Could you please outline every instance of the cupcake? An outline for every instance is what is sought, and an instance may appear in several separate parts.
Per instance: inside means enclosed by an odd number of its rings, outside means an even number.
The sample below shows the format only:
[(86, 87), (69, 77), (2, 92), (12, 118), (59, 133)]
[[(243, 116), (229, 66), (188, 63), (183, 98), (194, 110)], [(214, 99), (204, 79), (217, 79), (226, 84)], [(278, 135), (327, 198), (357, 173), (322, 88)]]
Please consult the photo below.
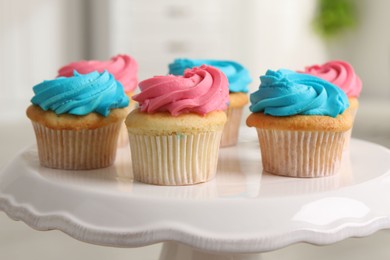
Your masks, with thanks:
[(352, 115), (348, 109), (349, 105), (348, 98), (340, 88), (326, 81), (314, 76), (298, 73), (288, 70), (280, 70), (276, 71), (268, 70), (265, 75), (260, 77), (261, 83), (259, 89), (250, 95), (250, 108), (251, 112), (246, 122), (249, 127), (256, 127), (260, 145), (262, 162), (264, 171), (276, 175), (295, 177), (320, 177), (332, 175), (338, 172), (342, 157), (343, 145), (352, 126)]
[(119, 131), (127, 114), (128, 98), (125, 94), (121, 85), (112, 75), (106, 71), (102, 73), (94, 72), (83, 75), (75, 72), (74, 76), (69, 78), (61, 77), (43, 82), (33, 87), (35, 95), (31, 100), (32, 104), (27, 108), (27, 115), (32, 122), (36, 137), (40, 164), (45, 167), (72, 170), (83, 170), (107, 167), (113, 163), (116, 155), (117, 140)]
[(169, 73), (175, 75), (183, 75), (185, 69), (199, 66), (203, 64), (209, 65), (218, 68), (225, 74), (228, 79), (229, 85), (229, 103), (227, 111), (227, 122), (224, 128), (221, 141), (221, 147), (235, 146), (237, 143), (243, 108), (248, 102), (248, 84), (252, 81), (248, 71), (240, 64), (236, 62), (219, 60), (195, 59), (175, 59), (173, 63), (169, 64)]
[[(137, 75), (138, 69), (138, 65), (136, 61), (131, 57), (127, 55), (118, 55), (106, 61), (92, 60), (83, 60), (75, 62), (70, 63), (64, 66), (58, 70), (58, 77), (69, 77), (73, 76), (73, 72), (76, 71), (81, 74), (86, 74), (95, 71), (102, 73), (106, 70), (114, 76), (116, 80), (120, 82), (122, 85), (126, 94), (132, 102), (130, 102), (128, 108), (128, 112), (135, 108), (135, 103), (131, 99), (134, 92), (137, 86), (138, 82)], [(124, 123), (119, 136), (118, 143), (121, 147), (128, 144), (128, 137), (126, 127)]]
[[(361, 79), (357, 76), (352, 66), (348, 63), (344, 61), (339, 61), (330, 61), (322, 65), (315, 65), (306, 67), (302, 73), (313, 75), (328, 81), (332, 83), (342, 89), (345, 93), (349, 99), (350, 107), (349, 111), (351, 111), (353, 122), (356, 116), (359, 104), (358, 100), (362, 87), (362, 83)], [(352, 128), (351, 128), (344, 146), (344, 150), (348, 150), (351, 136), (352, 132)]]
[(139, 104), (139, 108), (132, 111), (126, 119), (130, 143), (134, 179), (141, 182), (160, 185), (188, 185), (205, 182), (215, 177), (217, 167), (219, 146), (223, 128), (226, 121), (226, 110), (229, 97), (227, 77), (219, 70), (210, 66), (202, 66), (186, 70), (183, 76), (168, 75), (164, 76), (156, 76), (138, 83), (142, 92), (133, 97)]
[(126, 94), (130, 99), (133, 94), (137, 86), (138, 82), (137, 77), (138, 69), (138, 65), (136, 61), (131, 57), (127, 55), (118, 55), (114, 57), (107, 61), (91, 60), (83, 60), (75, 62), (70, 63), (64, 66), (58, 70), (58, 77), (72, 77), (75, 70), (80, 74), (87, 74), (94, 71), (102, 72), (107, 71), (113, 75), (117, 81), (119, 81), (122, 85)]
[(350, 105), (350, 110), (352, 114), (353, 118), (355, 118), (359, 105), (358, 98), (362, 89), (362, 81), (355, 72), (352, 66), (348, 63), (344, 61), (339, 61), (330, 61), (322, 65), (315, 65), (306, 67), (302, 73), (313, 75), (328, 81), (332, 83), (342, 89), (348, 97)]

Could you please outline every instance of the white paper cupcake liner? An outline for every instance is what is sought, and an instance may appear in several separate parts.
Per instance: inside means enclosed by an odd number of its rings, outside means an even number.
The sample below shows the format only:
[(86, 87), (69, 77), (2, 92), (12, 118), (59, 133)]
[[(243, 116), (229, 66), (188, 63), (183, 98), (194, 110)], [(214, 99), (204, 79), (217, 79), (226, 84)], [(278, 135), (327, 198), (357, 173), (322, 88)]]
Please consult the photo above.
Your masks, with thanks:
[(124, 122), (123, 122), (120, 128), (119, 134), (118, 137), (118, 147), (123, 147), (128, 145), (129, 143), (129, 139), (128, 135), (127, 128)]
[(232, 146), (236, 145), (238, 140), (239, 129), (241, 121), (242, 111), (242, 107), (240, 108), (231, 108), (229, 107), (227, 111), (227, 121), (224, 127), (221, 140), (221, 147), (225, 147)]
[(59, 130), (48, 128), (36, 122), (32, 122), (35, 132), (37, 141), (39, 161), (42, 166), (52, 168), (72, 170), (81, 170), (101, 168), (110, 166), (114, 162), (116, 153), (118, 134), (123, 122), (115, 123), (100, 128), (88, 130)]
[[(344, 145), (344, 152), (349, 151), (350, 143), (351, 137), (352, 139), (352, 135), (353, 125), (351, 129), (347, 131), (347, 134), (346, 139)], [(352, 122), (354, 122), (357, 112), (358, 108), (352, 108), (351, 107), (350, 112), (352, 116)]]
[(194, 134), (185, 134), (154, 136), (129, 134), (133, 171), (134, 179), (140, 182), (159, 185), (187, 185), (205, 182), (215, 177), (217, 167), (219, 146), (222, 131), (215, 132), (206, 132)]
[(349, 151), (350, 145), (350, 141), (352, 137), (352, 128), (350, 129), (346, 132), (346, 136), (343, 148), (344, 153), (345, 152)]
[[(127, 129), (127, 127), (124, 121), (126, 120), (123, 120), (123, 123), (120, 130), (118, 138), (118, 147), (123, 147), (129, 145), (129, 139)], [(131, 111), (132, 111), (137, 107), (138, 103), (132, 100), (127, 108), (128, 115)]]
[(343, 147), (346, 136), (346, 132), (321, 132), (299, 131), (271, 130), (257, 128), (260, 145), (262, 162), (264, 171), (272, 174), (293, 177), (320, 177), (329, 176), (335, 174), (339, 169), (342, 157)]

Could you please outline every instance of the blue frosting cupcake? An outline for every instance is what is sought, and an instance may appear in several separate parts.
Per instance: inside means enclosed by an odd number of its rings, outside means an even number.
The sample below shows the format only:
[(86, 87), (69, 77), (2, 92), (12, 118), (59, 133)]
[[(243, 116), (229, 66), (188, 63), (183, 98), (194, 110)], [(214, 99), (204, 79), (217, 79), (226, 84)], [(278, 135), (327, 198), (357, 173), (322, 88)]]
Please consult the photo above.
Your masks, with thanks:
[(63, 114), (82, 115), (86, 115), (90, 113), (95, 112), (107, 117), (112, 109), (126, 107), (129, 103), (129, 99), (125, 94), (122, 86), (120, 82), (114, 79), (113, 75), (105, 71), (102, 73), (94, 72), (87, 74), (80, 74), (74, 71), (74, 76), (69, 78), (65, 77), (60, 77), (53, 80), (47, 80), (33, 87), (35, 95), (31, 100), (33, 104), (38, 106), (45, 111), (51, 110), (58, 115)]
[(341, 161), (344, 143), (352, 126), (352, 120), (351, 113), (347, 112), (349, 108), (348, 98), (338, 87), (329, 82), (316, 77), (282, 69), (277, 71), (268, 70), (265, 75), (260, 77), (261, 82), (259, 89), (250, 95), (250, 108), (252, 112), (247, 119), (247, 125), (256, 128), (260, 144), (262, 162), (264, 171), (278, 175), (294, 177), (320, 177), (327, 176), (337, 173)]
[(114, 162), (119, 131), (127, 114), (129, 101), (121, 85), (112, 75), (107, 72), (100, 73), (96, 72), (82, 75), (75, 72), (73, 77), (66, 78), (60, 77), (53, 80), (47, 80), (33, 87), (35, 95), (31, 100), (32, 104), (27, 108), (27, 115), (32, 122), (36, 135), (40, 164), (44, 167), (74, 170), (91, 169), (106, 167)]
[(173, 63), (169, 64), (169, 74), (178, 75), (183, 75), (185, 70), (191, 68), (200, 66), (204, 64), (215, 67), (221, 70), (225, 74), (228, 79), (229, 83), (229, 91), (234, 93), (239, 92), (247, 93), (249, 91), (248, 86), (252, 80), (250, 76), (249, 71), (240, 64), (236, 62), (232, 61), (219, 60), (205, 59), (175, 59)]
[(335, 117), (345, 111), (349, 106), (348, 98), (342, 90), (333, 84), (317, 77), (309, 75), (297, 73), (290, 70), (283, 69), (276, 71), (268, 70), (264, 76), (260, 76), (261, 84), (258, 90), (250, 95), (251, 104), (249, 109), (253, 112), (263, 112), (268, 115), (277, 116), (308, 115), (319, 115)]

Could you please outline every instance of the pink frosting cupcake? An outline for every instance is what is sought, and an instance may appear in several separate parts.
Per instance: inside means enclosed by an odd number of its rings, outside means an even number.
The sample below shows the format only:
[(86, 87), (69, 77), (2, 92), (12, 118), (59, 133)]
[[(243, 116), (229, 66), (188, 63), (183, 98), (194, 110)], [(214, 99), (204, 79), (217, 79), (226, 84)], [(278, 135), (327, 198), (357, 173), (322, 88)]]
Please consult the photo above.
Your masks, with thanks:
[[(135, 108), (135, 103), (132, 99), (133, 94), (137, 86), (138, 82), (137, 76), (138, 70), (138, 66), (137, 62), (133, 58), (128, 55), (117, 55), (106, 61), (94, 60), (83, 60), (75, 62), (70, 63), (64, 66), (58, 70), (58, 77), (71, 77), (74, 75), (73, 72), (76, 71), (81, 74), (87, 74), (94, 71), (98, 71), (100, 73), (107, 71), (113, 75), (117, 81), (121, 83), (124, 89), (126, 95), (129, 97), (130, 101), (128, 108), (128, 113)], [(123, 146), (128, 144), (128, 137), (126, 127), (124, 124), (118, 138), (118, 145)]]
[(219, 70), (210, 66), (203, 66), (186, 70), (183, 76), (157, 76), (138, 83), (142, 93), (134, 96), (134, 100), (139, 101), (139, 108), (130, 113), (126, 121), (130, 142), (134, 179), (146, 183), (161, 185), (189, 185), (208, 181), (215, 176), (217, 166), (219, 146), (223, 129), (226, 122), (226, 111), (229, 98), (228, 82), (225, 75)]
[(138, 80), (137, 81), (138, 66), (137, 62), (131, 57), (127, 55), (118, 55), (106, 61), (92, 60), (83, 60), (75, 62), (70, 63), (64, 66), (58, 70), (58, 76), (69, 77), (73, 76), (73, 71), (75, 70), (81, 74), (87, 74), (94, 71), (101, 73), (106, 70), (114, 76), (116, 80), (120, 82), (124, 88), (125, 92), (129, 96), (131, 96), (137, 86)]
[[(328, 81), (332, 83), (340, 88), (344, 91), (348, 98), (351, 107), (347, 110), (352, 114), (352, 119), (354, 122), (358, 109), (359, 105), (358, 98), (362, 89), (362, 82), (358, 75), (355, 72), (352, 66), (348, 63), (344, 61), (334, 60), (335, 61), (330, 61), (322, 65), (314, 65), (306, 67), (302, 73), (313, 75)], [(347, 139), (344, 146), (344, 150), (347, 150), (349, 147), (349, 143), (352, 131), (352, 127), (349, 131)]]
[(345, 93), (348, 96), (353, 117), (355, 117), (358, 107), (358, 98), (362, 89), (362, 82), (358, 75), (355, 72), (353, 68), (348, 62), (342, 61), (334, 60), (336, 61), (330, 61), (322, 65), (314, 65), (306, 67), (303, 73), (313, 75), (328, 81), (341, 88)]

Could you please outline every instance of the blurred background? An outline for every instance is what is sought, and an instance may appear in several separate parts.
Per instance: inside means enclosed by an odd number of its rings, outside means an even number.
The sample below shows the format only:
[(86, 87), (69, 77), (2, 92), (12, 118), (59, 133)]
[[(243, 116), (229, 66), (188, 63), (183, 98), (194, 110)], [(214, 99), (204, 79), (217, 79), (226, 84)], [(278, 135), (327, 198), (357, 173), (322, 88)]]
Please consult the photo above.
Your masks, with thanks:
[[(173, 0), (0, 0), (0, 115), (1, 133), (0, 166), (4, 165), (22, 148), (34, 142), (33, 131), (24, 113), (32, 94), (32, 86), (46, 79), (53, 79), (62, 65), (82, 59), (99, 59), (106, 60), (117, 54), (129, 54), (139, 62), (139, 80), (156, 75), (167, 74), (169, 63), (179, 57), (235, 60), (247, 67), (253, 78), (251, 92), (258, 88), (260, 75), (268, 69), (287, 68), (297, 70), (313, 64), (319, 64), (332, 59), (342, 59), (351, 63), (364, 83), (360, 101), (361, 105), (354, 128), (353, 137), (365, 139), (390, 147), (390, 31), (387, 27), (390, 23), (390, 0), (272, 0), (199, 0), (195, 1)], [(0, 259), (24, 259), (26, 253), (30, 259), (49, 259), (62, 250), (77, 257), (93, 257), (97, 259), (123, 259), (137, 253), (138, 259), (156, 259), (160, 249), (159, 245), (130, 250), (102, 248), (81, 243), (55, 231), (44, 234), (31, 230), (22, 223), (15, 223), (0, 212)], [(378, 254), (377, 250), (383, 243), (379, 241), (389, 242), (388, 233), (380, 232), (373, 236), (358, 240), (350, 239), (336, 245), (319, 249), (308, 245), (297, 245), (281, 251), (267, 254), (264, 259), (300, 252), (296, 256), (314, 255), (319, 259), (318, 252), (327, 252), (337, 259), (344, 259), (353, 255), (354, 259), (361, 259), (361, 250), (346, 250), (360, 242), (365, 247), (366, 254)], [(377, 259), (388, 259), (390, 252), (385, 255), (376, 255)], [(18, 250), (20, 245), (26, 250)]]
[[(268, 1), (262, 0), (200, 0), (191, 2), (178, 0), (111, 0), (0, 0), (0, 79), (2, 84), (0, 98), (4, 105), (19, 103), (27, 104), (32, 95), (31, 87), (45, 79), (53, 79), (61, 65), (83, 59), (99, 59), (106, 60), (120, 52), (133, 56), (139, 63), (139, 80), (160, 74), (166, 74), (168, 70), (167, 65), (176, 57), (226, 59), (236, 60), (248, 68), (253, 78), (252, 89), (258, 88), (259, 82), (258, 77), (268, 69), (287, 68), (297, 70), (309, 65), (322, 63), (331, 59), (344, 59), (351, 63), (364, 82), (363, 98), (390, 98), (390, 33), (387, 27), (390, 22), (388, 11), (390, 7), (389, 1), (383, 0), (297, 0), (293, 1), (281, 0)], [(322, 11), (316, 7), (323, 2), (341, 2), (341, 4), (328, 4), (328, 8)], [(3, 116), (14, 117), (5, 109), (1, 109)], [(345, 8), (342, 3), (351, 3)]]

